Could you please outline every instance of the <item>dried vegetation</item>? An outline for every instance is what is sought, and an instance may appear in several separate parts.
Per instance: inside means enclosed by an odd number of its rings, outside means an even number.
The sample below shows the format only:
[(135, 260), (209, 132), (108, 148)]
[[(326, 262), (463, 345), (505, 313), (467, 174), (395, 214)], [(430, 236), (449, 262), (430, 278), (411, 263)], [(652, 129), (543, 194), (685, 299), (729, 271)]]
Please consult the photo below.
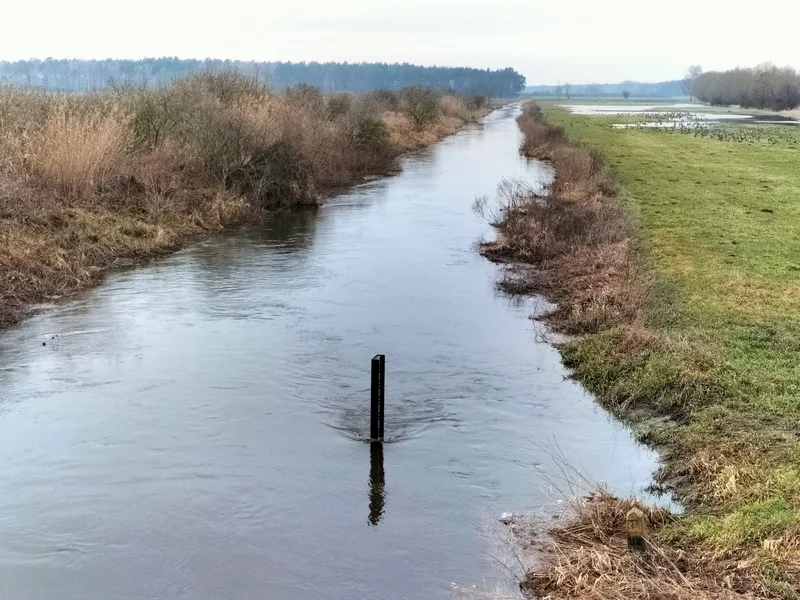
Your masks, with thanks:
[(485, 105), (467, 107), (475, 100), (443, 95), (421, 88), (356, 96), (348, 94), (322, 95), (316, 88), (300, 85), (278, 94), (237, 73), (203, 73), (159, 89), (125, 87), (87, 95), (61, 95), (0, 87), (0, 326), (15, 322), (37, 303), (55, 299), (95, 281), (109, 267), (123, 260), (145, 258), (177, 247), (193, 236), (256, 220), (267, 211), (317, 205), (324, 196), (361, 180), (364, 176), (391, 172), (400, 153), (430, 144), (484, 113)]

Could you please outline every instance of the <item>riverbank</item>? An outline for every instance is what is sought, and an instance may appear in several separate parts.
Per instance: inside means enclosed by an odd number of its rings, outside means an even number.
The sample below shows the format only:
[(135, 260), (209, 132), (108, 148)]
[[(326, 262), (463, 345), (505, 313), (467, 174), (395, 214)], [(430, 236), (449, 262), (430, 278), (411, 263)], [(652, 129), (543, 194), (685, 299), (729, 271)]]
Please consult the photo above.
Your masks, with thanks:
[(796, 433), (800, 420), (796, 353), (800, 343), (800, 312), (796, 258), (800, 253), (796, 131), (787, 129), (762, 138), (731, 136), (703, 137), (686, 133), (611, 128), (612, 117), (580, 116), (549, 105), (543, 111), (531, 104), (520, 119), (526, 156), (552, 161), (557, 176), (550, 192), (541, 198), (518, 189), (504, 200), (508, 208), (498, 226), (498, 241), (483, 248), (489, 258), (518, 265), (505, 285), (510, 291), (545, 294), (559, 304), (549, 319), (555, 330), (579, 335), (562, 348), (565, 363), (606, 408), (632, 425), (639, 439), (660, 448), (664, 461), (656, 479), (688, 508), (681, 518), (649, 509), (652, 551), (634, 558), (625, 549), (623, 516), (630, 504), (603, 494), (582, 503), (577, 518), (553, 530), (554, 550), (525, 581), (531, 592), (556, 598), (796, 598), (800, 583), (800, 457)]
[[(426, 600), (451, 598), (452, 582), (477, 590), (509, 589), (514, 576), (499, 562), (511, 557), (496, 516), (547, 504), (552, 498), (534, 465), (556, 472), (547, 450), (530, 441), (557, 439), (563, 456), (616, 489), (647, 486), (658, 456), (637, 444), (618, 422), (598, 415), (598, 407), (561, 365), (558, 352), (530, 331), (529, 302), (513, 303), (491, 289), (498, 268), (470, 252), (488, 227), (469, 210), (474, 195), (491, 194), (503, 177), (534, 181), (551, 176), (548, 167), (518, 155), (518, 106), (509, 106), (422, 152), (402, 157), (398, 175), (349, 190), (318, 210), (284, 211), (259, 225), (212, 237), (144, 268), (117, 270), (94, 288), (0, 334), (3, 441), (0, 460), (9, 466), (0, 508), (5, 523), (0, 577), (6, 597), (50, 600), (57, 580), (60, 600), (100, 597), (218, 600), (249, 600), (269, 588), (271, 600), (316, 600), (323, 589), (326, 597)], [(381, 452), (363, 441), (369, 434), (369, 360), (377, 351), (387, 354), (386, 441)]]
[(0, 327), (15, 323), (41, 303), (50, 302), (96, 282), (109, 267), (175, 250), (197, 236), (255, 221), (274, 210), (319, 204), (325, 196), (372, 176), (390, 174), (399, 155), (431, 144), (487, 113), (486, 99), (450, 97), (421, 88), (408, 88), (399, 92), (376, 92), (360, 97), (347, 94), (324, 96), (314, 88), (298, 85), (279, 95), (248, 79), (232, 74), (203, 74), (157, 90), (125, 88), (84, 95), (59, 95), (0, 88)]

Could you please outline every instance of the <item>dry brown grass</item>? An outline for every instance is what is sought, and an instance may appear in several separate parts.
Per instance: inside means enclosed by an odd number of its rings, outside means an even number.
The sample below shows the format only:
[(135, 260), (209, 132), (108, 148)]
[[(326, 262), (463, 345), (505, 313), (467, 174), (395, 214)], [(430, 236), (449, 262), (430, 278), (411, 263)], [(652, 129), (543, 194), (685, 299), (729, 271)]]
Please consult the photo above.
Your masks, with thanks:
[[(764, 585), (764, 573), (769, 571), (778, 554), (797, 554), (797, 548), (782, 548), (768, 544), (757, 554), (733, 551), (723, 551), (688, 545), (683, 547), (662, 543), (661, 536), (671, 525), (673, 518), (666, 510), (646, 506), (634, 500), (615, 498), (604, 491), (574, 502), (575, 511), (543, 534), (547, 541), (537, 546), (542, 555), (541, 567), (529, 573), (522, 585), (523, 589), (536, 597), (569, 600), (627, 600), (632, 599), (687, 600), (740, 600), (754, 598), (777, 598), (772, 589)], [(643, 511), (649, 527), (647, 551), (641, 553), (628, 550), (625, 529), (626, 514), (633, 506)], [(525, 528), (526, 536), (530, 537), (529, 528)]]
[(234, 74), (201, 74), (160, 90), (130, 88), (96, 94), (65, 96), (0, 88), (0, 326), (15, 322), (37, 303), (62, 296), (95, 282), (104, 271), (121, 261), (144, 258), (174, 249), (194, 236), (260, 218), (267, 211), (318, 203), (327, 194), (362, 180), (365, 175), (388, 173), (401, 153), (433, 143), (485, 111), (465, 109), (463, 100), (417, 91), (444, 104), (433, 112), (446, 115), (422, 126), (412, 127), (396, 94), (389, 92), (362, 97), (338, 95), (327, 100), (314, 88), (299, 86), (277, 95), (257, 83)]
[(63, 103), (53, 108), (41, 131), (34, 134), (29, 141), (27, 158), (31, 177), (46, 186), (54, 188), (69, 196), (89, 195), (105, 183), (119, 169), (131, 141), (131, 132), (126, 116), (115, 112), (107, 114), (100, 113), (78, 114), (70, 111)]
[(445, 137), (455, 132), (465, 123), (457, 118), (450, 116), (441, 117), (437, 123), (423, 128), (417, 127), (409, 117), (403, 113), (387, 112), (382, 117), (388, 127), (390, 143), (393, 147), (400, 148), (404, 153), (428, 146)]
[(442, 114), (447, 117), (453, 117), (463, 121), (468, 121), (471, 117), (470, 112), (463, 100), (455, 96), (447, 95), (440, 100), (440, 105)]
[(523, 135), (521, 150), (524, 155), (542, 160), (551, 160), (553, 151), (557, 148), (563, 147), (568, 144), (563, 128), (552, 126), (544, 121), (540, 108), (534, 104), (527, 104), (523, 113), (518, 120), (519, 127)]
[(483, 245), (483, 253), (496, 262), (529, 264), (536, 267), (524, 271), (523, 281), (513, 277), (505, 284), (509, 290), (543, 294), (560, 304), (548, 319), (558, 330), (571, 334), (594, 332), (616, 325), (637, 322), (645, 300), (634, 282), (638, 271), (636, 239), (627, 215), (614, 196), (615, 186), (608, 174), (601, 156), (589, 149), (567, 145), (563, 132), (540, 121), (539, 109), (534, 105), (527, 108), (518, 121), (525, 134), (522, 150), (527, 156), (549, 160), (555, 169), (554, 181), (542, 195), (527, 187), (507, 184), (500, 187), (498, 197), (502, 217), (496, 221), (497, 240)]

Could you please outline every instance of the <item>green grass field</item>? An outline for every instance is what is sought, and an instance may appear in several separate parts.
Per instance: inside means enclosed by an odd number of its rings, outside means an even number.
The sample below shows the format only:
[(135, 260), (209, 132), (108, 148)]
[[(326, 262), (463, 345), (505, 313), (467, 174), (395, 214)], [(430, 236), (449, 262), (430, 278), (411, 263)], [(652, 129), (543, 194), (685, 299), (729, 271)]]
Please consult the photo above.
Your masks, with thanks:
[[(665, 462), (685, 500), (696, 509), (680, 525), (680, 536), (687, 534), (725, 548), (762, 545), (764, 541), (796, 527), (800, 519), (800, 227), (800, 129), (771, 127), (744, 142), (638, 128), (614, 129), (610, 124), (629, 121), (631, 117), (574, 115), (554, 105), (542, 105), (548, 121), (564, 127), (569, 137), (602, 151), (621, 186), (620, 196), (639, 226), (654, 280), (648, 328), (669, 341), (668, 349), (639, 352), (632, 363), (620, 349), (619, 332), (610, 331), (575, 342), (565, 349), (566, 361), (603, 402), (613, 396), (638, 399), (656, 413), (683, 414), (677, 424), (638, 418), (637, 426), (642, 437), (666, 448)], [(689, 384), (690, 395), (681, 395), (682, 411), (660, 404), (674, 401), (672, 388)], [(626, 407), (628, 416), (637, 423), (635, 405)], [(752, 126), (735, 125), (732, 131), (741, 132)]]

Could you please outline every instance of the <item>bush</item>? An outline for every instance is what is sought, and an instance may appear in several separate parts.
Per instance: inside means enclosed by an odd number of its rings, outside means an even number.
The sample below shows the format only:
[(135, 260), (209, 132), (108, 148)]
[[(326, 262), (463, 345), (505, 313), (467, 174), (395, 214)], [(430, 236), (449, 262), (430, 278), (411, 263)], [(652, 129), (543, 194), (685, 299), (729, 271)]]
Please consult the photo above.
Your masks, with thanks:
[(356, 125), (353, 138), (358, 148), (373, 153), (385, 153), (389, 148), (389, 134), (387, 126), (381, 119), (367, 116), (359, 120)]
[(325, 101), (321, 91), (312, 85), (302, 83), (290, 87), (285, 91), (285, 96), (288, 101), (304, 107), (316, 113), (322, 113), (325, 107)]
[(420, 128), (435, 122), (438, 120), (441, 114), (441, 109), (439, 101), (439, 96), (434, 90), (420, 86), (404, 87), (400, 93), (400, 105), (403, 111), (412, 121), (416, 127)]
[(382, 111), (394, 111), (399, 109), (400, 105), (398, 94), (389, 90), (383, 89), (379, 89), (371, 92), (366, 95), (365, 100), (373, 103)]
[(463, 98), (464, 106), (470, 111), (477, 111), (481, 110), (485, 108), (489, 105), (489, 100), (487, 96), (483, 95), (471, 95)]
[(171, 86), (174, 91), (187, 94), (191, 96), (198, 95), (204, 96), (209, 95), (222, 104), (228, 106), (245, 99), (251, 99), (262, 100), (269, 94), (267, 88), (255, 79), (233, 71), (212, 72), (208, 71), (191, 76), (176, 83)]
[(348, 93), (340, 93), (328, 96), (325, 101), (328, 118), (335, 119), (342, 117), (349, 113), (354, 103), (354, 96)]
[(314, 199), (314, 188), (312, 175), (308, 162), (298, 149), (288, 140), (282, 140), (266, 148), (253, 148), (251, 153), (245, 158), (229, 166), (226, 173), (225, 186), (249, 197), (263, 207), (277, 207), (291, 206), (297, 203), (308, 203)]
[(194, 108), (194, 117), (185, 123), (180, 130), (182, 143), (195, 150), (202, 164), (204, 171), (225, 188), (247, 197), (257, 205), (263, 207), (313, 202), (315, 191), (312, 167), (289, 133), (280, 105), (247, 104), (225, 111), (218, 110), (214, 104), (206, 102)]
[(137, 145), (152, 148), (158, 147), (166, 137), (173, 133), (178, 124), (186, 117), (185, 106), (181, 106), (173, 92), (168, 90), (146, 91), (136, 93), (134, 97), (133, 116), (132, 122), (134, 138)]

